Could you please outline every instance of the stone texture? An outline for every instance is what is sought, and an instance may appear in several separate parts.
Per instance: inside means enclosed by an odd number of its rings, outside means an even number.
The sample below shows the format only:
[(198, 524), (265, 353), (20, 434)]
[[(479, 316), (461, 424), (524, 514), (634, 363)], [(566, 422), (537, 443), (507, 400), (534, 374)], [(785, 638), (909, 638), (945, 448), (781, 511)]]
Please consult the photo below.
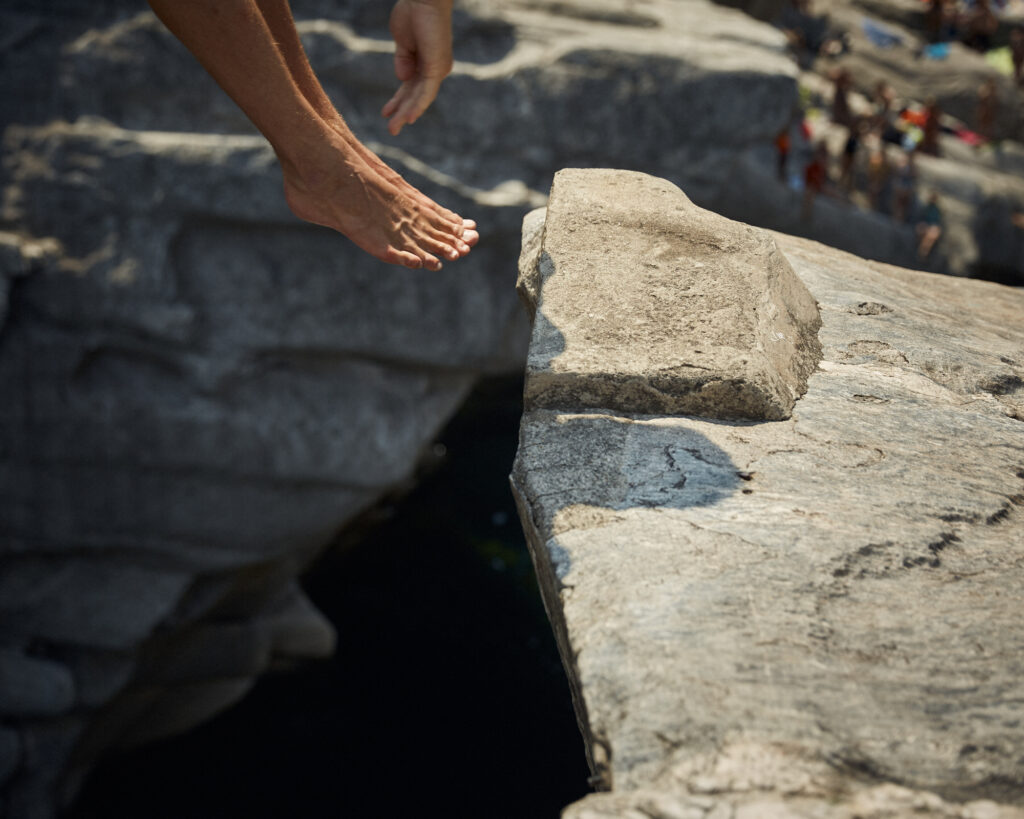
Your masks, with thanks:
[(75, 702), (75, 686), (71, 674), (64, 665), (38, 658), (27, 656), (19, 652), (0, 648), (0, 700), (4, 705), (4, 713), (17, 718), (45, 716), (64, 713), (70, 710)]
[[(13, 725), (26, 749), (48, 730), (51, 749), (75, 746), (76, 774), (68, 776), (65, 753), (29, 754), (7, 785), (8, 812), (21, 817), (52, 812), (54, 793), (70, 793), (92, 755), (143, 731), (150, 707), (191, 725), (184, 688), (153, 683), (140, 693), (136, 673), (166, 649), (163, 641), (215, 618), (260, 650), (240, 653), (238, 674), (249, 673), (269, 642), (271, 663), (330, 650), (329, 627), (299, 605), (287, 618), (277, 608), (323, 543), (386, 488), (409, 481), (418, 453), (460, 401), (476, 374), (521, 367), (529, 328), (510, 286), (523, 213), (542, 205), (556, 167), (621, 166), (674, 178), (699, 205), (778, 228), (798, 209), (775, 189), (770, 144), (796, 99), (798, 74), (779, 32), (701, 0), (637, 0), (628, 4), (588, 0), (462, 0), (455, 16), (456, 67), (431, 112), (395, 141), (377, 113), (393, 89), (387, 5), (376, 0), (294, 0), (304, 43), (324, 83), (358, 134), (429, 195), (480, 220), (484, 239), (468, 260), (430, 277), (379, 267), (336, 236), (296, 223), (285, 209), (272, 153), (186, 50), (132, 0), (62, 0), (60, 15), (20, 2), (0, 8), (0, 122), (5, 126), (0, 283), (0, 556), (8, 588), (25, 588), (41, 560), (74, 564), (78, 577), (122, 577), (107, 590), (127, 601), (143, 576), (173, 579), (138, 604), (147, 616), (94, 644), (31, 635), (27, 624), (38, 621), (52, 636), (69, 634), (70, 600), (43, 614), (18, 613), (19, 633), (0, 640), (11, 651), (37, 650), (70, 669), (77, 685), (78, 716), (44, 725)], [(991, 178), (983, 160), (972, 158), (971, 185), (940, 159), (935, 177), (951, 197), (969, 189), (960, 234), (973, 236), (972, 213), (984, 215), (958, 269), (987, 253), (1016, 264), (1020, 243), (999, 227), (1021, 200), (1013, 183)], [(813, 231), (895, 260), (914, 252), (907, 232), (825, 204)], [(201, 688), (198, 664), (188, 685), (201, 713), (246, 689), (246, 677), (212, 691)], [(992, 382), (1007, 407), (1016, 400), (1011, 381)], [(83, 619), (83, 630), (94, 629), (122, 603)]]
[(944, 277), (871, 263), (808, 241), (775, 234), (775, 242), (821, 307), (823, 359), (788, 421), (713, 421), (680, 415), (541, 409), (525, 412), (512, 480), (545, 599), (568, 672), (592, 767), (606, 795), (591, 796), (566, 810), (566, 817), (678, 817), (1021, 816), (1024, 805), (1024, 633), (1020, 617), (1024, 559), (1024, 292), (998, 285)]
[(5, 728), (0, 728), (0, 784), (6, 783), (16, 771), (20, 761), (21, 746), (19, 734), (15, 731)]
[(820, 322), (816, 304), (768, 235), (696, 207), (676, 186), (644, 174), (596, 170), (560, 170), (553, 183), (541, 242), (536, 243), (533, 220), (527, 223), (528, 247), (521, 260), (520, 294), (530, 302), (535, 322), (527, 364), (524, 398), (527, 409), (550, 407), (608, 408), (637, 413), (687, 413), (714, 417), (787, 418), (821, 355), (816, 335)]

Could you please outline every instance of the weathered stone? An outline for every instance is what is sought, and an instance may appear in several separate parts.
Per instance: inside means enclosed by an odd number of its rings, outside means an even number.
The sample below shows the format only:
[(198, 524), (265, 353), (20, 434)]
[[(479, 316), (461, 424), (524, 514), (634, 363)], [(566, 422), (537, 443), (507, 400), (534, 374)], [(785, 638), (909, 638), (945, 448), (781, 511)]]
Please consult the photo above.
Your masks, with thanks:
[(0, 714), (10, 718), (38, 717), (60, 714), (69, 711), (75, 703), (75, 683), (67, 667), (59, 663), (25, 655), (22, 651), (10, 648), (0, 648)]
[(275, 659), (306, 659), (330, 656), (334, 649), (335, 637), (333, 628), (301, 593), (297, 586), (292, 585), (280, 603), (268, 610), (260, 609), (259, 616), (231, 621), (200, 622), (190, 628), (184, 628), (161, 644), (159, 652), (139, 670), (139, 680), (146, 685), (168, 685), (193, 684), (210, 680), (238, 677), (257, 677), (268, 669)]
[(0, 785), (6, 784), (16, 770), (20, 762), (21, 752), (21, 743), (17, 732), (0, 726)]
[[(823, 359), (789, 421), (769, 423), (707, 421), (692, 417), (559, 408), (526, 412), (512, 479), (544, 596), (567, 668), (592, 768), (612, 795), (591, 797), (566, 811), (569, 817), (671, 816), (706, 798), (706, 816), (849, 818), (854, 816), (1017, 817), (1024, 802), (1021, 762), (1024, 745), (1024, 640), (1018, 590), (1024, 582), (1024, 442), (1021, 424), (1024, 389), (1024, 292), (993, 284), (943, 277), (870, 263), (808, 241), (775, 235), (778, 246), (821, 306)], [(654, 795), (670, 806), (647, 812), (644, 800)], [(617, 248), (606, 263), (623, 265)]]
[(38, 558), (24, 557), (16, 560), (6, 559), (0, 569), (0, 608), (5, 636), (27, 640), (40, 639), (58, 643), (63, 642), (107, 649), (127, 649), (138, 645), (171, 612), (190, 581), (189, 575), (133, 566), (101, 557), (93, 559), (65, 558), (59, 562)]
[(64, 795), (59, 792), (61, 784), (61, 774), (69, 764), (84, 726), (84, 719), (78, 716), (67, 716), (59, 719), (27, 723), (19, 732), (22, 746), (21, 764), (18, 773), (8, 785), (6, 805), (10, 819), (53, 819), (56, 813), (54, 801), (60, 804)]
[[(618, 794), (594, 794), (572, 805), (562, 814), (563, 819), (694, 819), (894, 819), (898, 817), (917, 817), (921, 819), (1023, 819), (1024, 810), (986, 800), (976, 800), (961, 804), (944, 800), (932, 793), (887, 784), (875, 786), (858, 786), (839, 794), (792, 793), (784, 795), (759, 795), (756, 791), (734, 803), (698, 796), (678, 795), (644, 789)], [(831, 778), (822, 765), (823, 782)]]
[(129, 652), (114, 652), (65, 646), (61, 650), (61, 659), (71, 670), (75, 683), (77, 703), (92, 708), (99, 707), (110, 700), (128, 685), (135, 671), (136, 663), (134, 654)]
[(821, 353), (816, 334), (821, 322), (814, 301), (768, 234), (698, 208), (674, 185), (642, 174), (602, 170), (562, 170), (554, 179), (535, 271), (524, 261), (519, 292), (534, 304), (534, 328), (528, 360), (524, 398), (527, 408), (607, 408), (636, 413), (685, 413), (724, 418), (780, 419), (788, 417)]
[(149, 689), (139, 689), (143, 696), (150, 695), (145, 708), (134, 721), (124, 727), (117, 735), (116, 744), (122, 747), (130, 747), (182, 732), (201, 724), (245, 696), (255, 683), (254, 677), (205, 680), (200, 683), (169, 686), (165, 688)]

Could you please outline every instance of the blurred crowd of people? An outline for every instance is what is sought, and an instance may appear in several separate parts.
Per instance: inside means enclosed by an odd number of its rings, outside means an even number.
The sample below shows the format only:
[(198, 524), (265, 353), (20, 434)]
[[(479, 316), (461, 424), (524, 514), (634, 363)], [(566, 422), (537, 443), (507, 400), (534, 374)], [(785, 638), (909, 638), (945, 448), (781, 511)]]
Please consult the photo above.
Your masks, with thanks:
[[(830, 120), (845, 132), (845, 138), (837, 138), (836, 128), (830, 129), (831, 139), (815, 135), (808, 118), (808, 100), (775, 138), (779, 180), (803, 194), (802, 220), (812, 220), (814, 199), (823, 194), (859, 203), (900, 223), (915, 225), (918, 257), (923, 261), (929, 257), (942, 234), (942, 212), (938, 193), (918, 190), (916, 159), (919, 154), (938, 156), (941, 150), (940, 134), (949, 134), (978, 149), (995, 144), (997, 114), (999, 109), (998, 88), (995, 78), (987, 78), (978, 88), (973, 123), (963, 123), (945, 115), (937, 99), (898, 101), (888, 84), (880, 80), (866, 96), (869, 110), (850, 104), (856, 82), (845, 67), (834, 67), (829, 76), (832, 88)], [(932, 43), (946, 43), (955, 38), (974, 48), (988, 52), (997, 36), (1006, 39), (996, 12), (1007, 0), (922, 0), (926, 35)], [(835, 57), (849, 49), (849, 37), (832, 32), (811, 14), (810, 0), (790, 0), (789, 13), (780, 21), (794, 49), (804, 51), (802, 62), (823, 55)], [(1015, 81), (1024, 84), (1024, 30), (1015, 27), (1008, 34)], [(883, 26), (875, 26), (872, 41), (888, 35)]]

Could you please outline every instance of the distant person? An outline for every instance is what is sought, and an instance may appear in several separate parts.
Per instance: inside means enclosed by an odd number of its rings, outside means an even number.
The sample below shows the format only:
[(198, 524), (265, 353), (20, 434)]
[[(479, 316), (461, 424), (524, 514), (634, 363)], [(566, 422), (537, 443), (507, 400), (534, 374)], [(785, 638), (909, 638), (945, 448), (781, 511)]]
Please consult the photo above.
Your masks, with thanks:
[(877, 138), (872, 141), (867, 164), (868, 192), (871, 209), (876, 210), (882, 210), (885, 203), (885, 195), (887, 191), (890, 174), (890, 167), (884, 144)]
[(928, 155), (938, 156), (940, 152), (938, 139), (941, 131), (941, 123), (942, 111), (937, 101), (933, 96), (927, 100), (921, 129), (922, 135), (918, 150)]
[(943, 4), (942, 0), (927, 0), (927, 6), (924, 16), (924, 27), (928, 41), (934, 43), (940, 41), (940, 33), (942, 28)]
[(908, 221), (912, 204), (914, 200), (914, 193), (916, 177), (916, 169), (914, 163), (914, 152), (900, 151), (897, 155), (893, 177), (893, 192), (892, 217), (897, 223), (904, 224)]
[(932, 193), (921, 214), (921, 218), (916, 227), (918, 242), (917, 255), (922, 262), (927, 260), (942, 234), (942, 214), (938, 203), (939, 199), (937, 193)]
[(948, 42), (956, 39), (960, 28), (960, 16), (956, 0), (942, 0), (940, 15), (940, 19), (939, 42)]
[(786, 182), (786, 174), (788, 159), (791, 147), (790, 130), (789, 123), (777, 134), (774, 142), (777, 155), (777, 170), (779, 181)]
[(1024, 28), (1017, 27), (1012, 30), (1010, 37), (1010, 47), (1015, 81), (1019, 84), (1024, 84)]
[(824, 141), (820, 141), (815, 147), (814, 152), (804, 171), (804, 195), (801, 216), (802, 220), (806, 222), (810, 221), (812, 215), (813, 203), (816, 197), (821, 194), (824, 190), (828, 174), (828, 161), (829, 157), (827, 146)]
[[(455, 260), (467, 254), (478, 239), (474, 223), (440, 206), (404, 180), (358, 140), (327, 97), (308, 62), (294, 24), (288, 0), (149, 0), (153, 11), (186, 46), (270, 142), (281, 164), (286, 201), (299, 218), (335, 229), (381, 261), (413, 268), (440, 269), (443, 260)], [(418, 119), (432, 102), (451, 67), (451, 0), (396, 0), (389, 23), (396, 46), (395, 72), (401, 86), (382, 109), (393, 135)]]
[(852, 81), (850, 74), (845, 68), (840, 68), (832, 73), (833, 87), (832, 120), (837, 123), (848, 127), (852, 125), (853, 119), (848, 96), (851, 89)]
[(840, 159), (840, 173), (839, 184), (848, 194), (853, 190), (855, 162), (861, 142), (861, 136), (867, 124), (862, 121), (858, 121), (849, 129), (847, 138), (844, 145)]
[(963, 40), (966, 45), (978, 51), (985, 52), (991, 49), (993, 38), (997, 31), (999, 24), (998, 19), (990, 6), (988, 0), (974, 0), (974, 6), (965, 14), (964, 35)]
[(988, 78), (980, 87), (978, 93), (978, 100), (976, 110), (976, 125), (978, 133), (986, 143), (993, 140), (995, 122), (998, 106), (998, 101), (996, 93), (996, 84), (994, 79)]

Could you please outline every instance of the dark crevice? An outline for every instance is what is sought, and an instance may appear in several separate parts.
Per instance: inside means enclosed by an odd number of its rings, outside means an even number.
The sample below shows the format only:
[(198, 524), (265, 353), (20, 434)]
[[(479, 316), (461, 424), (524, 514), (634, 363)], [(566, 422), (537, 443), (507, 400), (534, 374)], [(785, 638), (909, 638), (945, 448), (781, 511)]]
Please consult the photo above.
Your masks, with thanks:
[(411, 816), (441, 811), (446, 817), (556, 817), (564, 806), (586, 795), (589, 771), (564, 671), (541, 600), (508, 482), (521, 412), (522, 378), (485, 380), (437, 440), (445, 452), (412, 493), (376, 506), (356, 533), (343, 536), (305, 578), (306, 592), (337, 628), (336, 656), (289, 673), (265, 676), (242, 703), (188, 734), (111, 759), (95, 775), (66, 819), (232, 819), (291, 816), (315, 819), (343, 816)]

